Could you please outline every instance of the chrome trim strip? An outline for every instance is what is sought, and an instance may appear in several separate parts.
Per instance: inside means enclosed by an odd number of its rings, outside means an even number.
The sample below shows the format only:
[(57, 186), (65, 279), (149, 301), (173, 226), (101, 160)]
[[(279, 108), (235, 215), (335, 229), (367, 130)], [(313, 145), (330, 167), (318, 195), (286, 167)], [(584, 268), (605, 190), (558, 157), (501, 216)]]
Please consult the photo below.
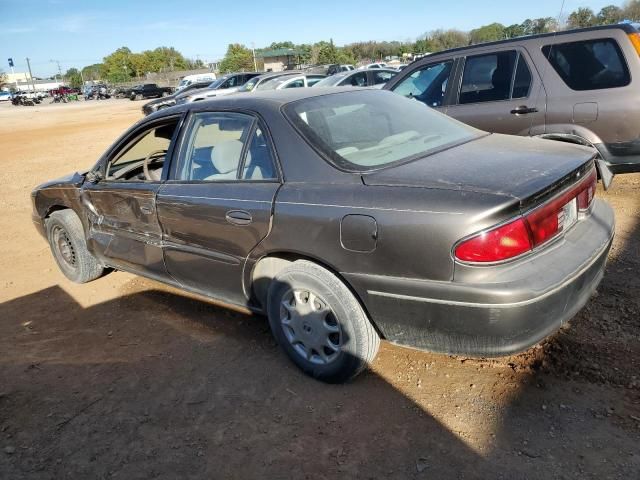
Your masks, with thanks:
[(449, 214), (452, 215), (464, 215), (464, 212), (452, 212), (440, 211), (422, 210), (404, 209), (400, 209), (377, 207), (354, 206), (316, 203), (295, 202), (281, 201), (276, 201), (276, 204), (298, 205), (307, 206), (329, 207), (351, 209), (358, 209), (382, 211), (417, 213)]

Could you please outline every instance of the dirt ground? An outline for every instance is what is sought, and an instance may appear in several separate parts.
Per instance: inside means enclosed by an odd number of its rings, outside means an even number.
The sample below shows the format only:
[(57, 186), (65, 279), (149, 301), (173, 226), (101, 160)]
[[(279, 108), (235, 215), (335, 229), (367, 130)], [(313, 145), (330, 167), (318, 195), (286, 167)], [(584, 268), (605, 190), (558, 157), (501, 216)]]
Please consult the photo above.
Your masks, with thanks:
[(372, 368), (348, 385), (325, 385), (303, 376), (285, 357), (273, 342), (265, 319), (228, 311), (160, 284), (118, 271), (87, 285), (73, 285), (58, 272), (47, 245), (31, 225), (30, 190), (40, 182), (89, 166), (122, 131), (141, 117), (140, 102), (111, 101), (29, 107), (0, 106), (0, 479), (144, 479), (247, 478), (302, 479), (354, 478), (433, 479), (640, 479), (640, 175), (617, 176), (611, 191), (597, 193), (614, 205), (617, 216), (616, 238), (604, 280), (589, 304), (569, 325), (544, 344), (516, 357), (488, 360), (449, 357), (405, 349), (384, 343)]

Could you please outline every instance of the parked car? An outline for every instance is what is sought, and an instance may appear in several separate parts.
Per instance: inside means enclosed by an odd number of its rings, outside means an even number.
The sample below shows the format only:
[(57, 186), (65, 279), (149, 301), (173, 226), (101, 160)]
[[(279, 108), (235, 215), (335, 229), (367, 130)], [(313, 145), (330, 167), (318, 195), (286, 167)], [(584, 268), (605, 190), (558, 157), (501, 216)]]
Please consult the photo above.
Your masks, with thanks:
[(359, 68), (364, 69), (381, 68), (385, 68), (387, 67), (386, 63), (380, 62), (376, 62), (378, 63), (370, 63)]
[(195, 82), (188, 85), (168, 96), (155, 99), (143, 105), (142, 110), (145, 115), (148, 115), (158, 110), (175, 105), (178, 100), (192, 94), (197, 90), (206, 88), (212, 83), (207, 81), (206, 81), (201, 83)]
[(1, 93), (0, 91), (0, 101), (11, 101), (12, 97), (12, 94), (9, 92), (2, 91)]
[(308, 74), (304, 73), (302, 74), (287, 76), (279, 76), (268, 80), (261, 83), (255, 87), (255, 91), (270, 90), (274, 90), (307, 87), (311, 87), (326, 77), (325, 75), (317, 74)]
[(79, 89), (66, 86), (61, 86), (56, 89), (53, 89), (48, 92), (50, 97), (51, 96), (55, 96), (74, 95), (78, 95), (81, 93)]
[(193, 84), (200, 84), (205, 83), (209, 84), (216, 80), (216, 74), (212, 72), (208, 73), (189, 75), (182, 78), (180, 82), (176, 88), (176, 92), (184, 90), (187, 87)]
[(302, 71), (298, 71), (288, 70), (289, 71), (275, 72), (268, 72), (252, 78), (243, 84), (237, 91), (237, 93), (246, 93), (256, 91), (256, 87), (267, 81), (277, 78), (291, 77), (302, 74)]
[(229, 94), (234, 93), (245, 83), (252, 78), (260, 75), (265, 72), (237, 72), (227, 74), (212, 82), (206, 89), (202, 89), (197, 92), (187, 96), (182, 97), (176, 101), (179, 104), (186, 103), (190, 103), (195, 101), (199, 101)]
[(344, 72), (353, 70), (356, 68), (352, 65), (348, 64), (339, 65), (341, 64), (333, 64), (328, 66), (326, 74), (329, 76), (333, 75), (340, 72)]
[(564, 143), (486, 133), (452, 119), (420, 103), (382, 90), (298, 88), (224, 97), (173, 107), (141, 120), (115, 142), (89, 171), (42, 184), (32, 192), (34, 224), (49, 242), (55, 260), (67, 279), (81, 283), (96, 279), (113, 268), (135, 273), (268, 316), (274, 336), (289, 356), (305, 372), (325, 381), (340, 382), (357, 375), (376, 354), (380, 336), (398, 344), (452, 354), (491, 356), (519, 352), (548, 336), (578, 312), (601, 281), (614, 230), (613, 209), (595, 197), (596, 173), (591, 149)]
[(129, 96), (130, 100), (138, 100), (151, 98), (166, 97), (172, 93), (172, 89), (169, 87), (160, 87), (156, 84), (145, 84), (134, 87), (130, 90)]
[(398, 73), (395, 69), (368, 69), (366, 70), (357, 70), (339, 73), (326, 78), (315, 84), (314, 87), (332, 87), (345, 86), (368, 87), (385, 84)]
[(632, 24), (620, 24), (518, 38), (436, 53), (411, 64), (383, 88), (420, 101), (466, 123), (491, 132), (533, 136), (590, 146), (596, 149), (603, 160), (603, 168), (619, 173), (640, 171), (640, 134), (635, 125), (640, 122), (640, 111), (637, 107), (640, 96), (640, 33)]

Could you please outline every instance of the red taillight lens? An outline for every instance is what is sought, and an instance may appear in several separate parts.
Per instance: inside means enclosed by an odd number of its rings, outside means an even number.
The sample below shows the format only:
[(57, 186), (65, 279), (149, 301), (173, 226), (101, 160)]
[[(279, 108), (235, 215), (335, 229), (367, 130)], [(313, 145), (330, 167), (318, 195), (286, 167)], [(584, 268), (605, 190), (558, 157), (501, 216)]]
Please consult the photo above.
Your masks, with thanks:
[[(572, 210), (564, 210), (575, 198), (577, 203), (577, 210), (584, 212), (589, 208), (593, 200), (596, 188), (597, 176), (595, 169), (592, 169), (589, 174), (568, 190), (525, 215), (507, 224), (477, 235), (457, 245), (454, 254), (457, 259), (468, 262), (496, 262), (513, 258), (545, 243), (561, 232), (566, 221), (565, 214)], [(573, 204), (573, 222), (576, 222), (575, 204)]]
[(471, 238), (459, 244), (455, 250), (455, 257), (462, 261), (475, 262), (495, 262), (512, 258), (528, 251), (532, 249), (528, 230), (523, 218), (519, 218), (515, 221)]
[(548, 204), (534, 211), (525, 217), (526, 221), (531, 233), (533, 246), (535, 247), (554, 237), (562, 228), (559, 222), (559, 215), (562, 208), (566, 203), (566, 201), (557, 202), (553, 201)]
[(582, 190), (577, 196), (578, 208), (579, 211), (586, 211), (590, 206), (594, 198), (597, 184), (597, 175), (595, 169), (587, 178), (582, 181), (585, 182), (581, 184)]

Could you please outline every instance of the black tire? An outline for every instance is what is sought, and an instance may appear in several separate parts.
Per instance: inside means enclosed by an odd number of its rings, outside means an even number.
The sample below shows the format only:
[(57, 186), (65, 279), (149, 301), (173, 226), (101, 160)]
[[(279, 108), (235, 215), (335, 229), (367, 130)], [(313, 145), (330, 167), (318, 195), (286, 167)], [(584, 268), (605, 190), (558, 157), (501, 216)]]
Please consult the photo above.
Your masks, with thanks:
[(70, 280), (77, 283), (85, 283), (98, 278), (104, 273), (104, 268), (87, 249), (83, 226), (79, 218), (73, 210), (67, 209), (54, 212), (46, 220), (46, 231), (52, 253), (62, 273)]
[[(344, 283), (332, 273), (312, 262), (301, 260), (294, 262), (278, 273), (269, 286), (267, 310), (271, 329), (276, 340), (295, 364), (308, 375), (328, 383), (341, 383), (353, 378), (363, 371), (374, 359), (378, 351), (380, 339), (358, 301)], [(326, 345), (322, 340), (324, 335), (331, 344), (321, 354), (312, 345)], [(311, 309), (309, 314), (292, 313), (291, 309)], [(325, 333), (338, 327), (339, 333)], [(296, 341), (299, 336), (307, 335), (300, 342)], [(328, 308), (328, 314), (317, 313)], [(309, 299), (313, 299), (314, 305), (309, 306)], [(310, 347), (303, 344), (308, 338)], [(297, 295), (301, 296), (301, 302), (296, 301)], [(295, 328), (292, 320), (295, 315)], [(306, 308), (304, 305), (307, 293)], [(291, 322), (286, 325), (282, 322)]]

